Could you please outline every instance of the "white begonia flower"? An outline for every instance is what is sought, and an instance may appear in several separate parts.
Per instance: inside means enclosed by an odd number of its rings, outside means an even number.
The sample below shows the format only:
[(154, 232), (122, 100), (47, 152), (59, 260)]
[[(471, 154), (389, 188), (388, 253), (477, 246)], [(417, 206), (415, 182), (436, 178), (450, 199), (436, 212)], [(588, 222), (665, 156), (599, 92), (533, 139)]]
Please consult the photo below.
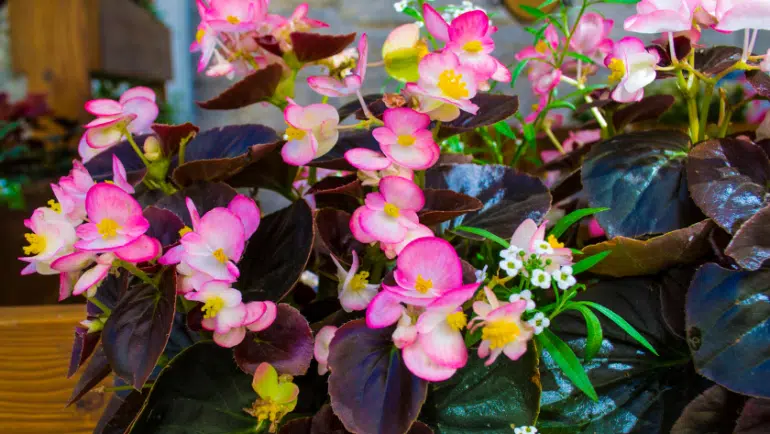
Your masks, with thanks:
[(534, 269), (531, 274), (531, 284), (537, 287), (544, 289), (548, 289), (551, 285), (551, 275), (543, 270), (539, 269)]
[(573, 270), (571, 266), (562, 266), (558, 271), (554, 272), (552, 277), (556, 282), (558, 286), (561, 290), (566, 290), (572, 287), (577, 283), (576, 279), (573, 275)]
[(520, 300), (526, 300), (526, 311), (530, 311), (535, 309), (536, 305), (532, 298), (532, 292), (528, 289), (516, 294), (512, 294), (509, 298), (509, 302), (513, 303)]
[(526, 322), (534, 329), (534, 333), (537, 335), (543, 332), (544, 329), (550, 326), (550, 319), (545, 316), (542, 312), (538, 312), (533, 318)]

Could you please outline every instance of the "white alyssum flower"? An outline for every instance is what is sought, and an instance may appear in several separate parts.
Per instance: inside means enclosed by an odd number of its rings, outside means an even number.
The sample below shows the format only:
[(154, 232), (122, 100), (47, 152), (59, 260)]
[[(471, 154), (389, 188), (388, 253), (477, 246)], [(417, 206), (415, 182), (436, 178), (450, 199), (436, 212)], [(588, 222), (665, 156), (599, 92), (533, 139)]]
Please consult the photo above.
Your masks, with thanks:
[(520, 248), (515, 246), (511, 246), (505, 249), (500, 252), (500, 257), (506, 260), (514, 259), (521, 260), (523, 256), (522, 254), (523, 250)]
[(511, 303), (521, 300), (526, 300), (526, 310), (529, 311), (536, 309), (536, 303), (532, 299), (532, 292), (529, 290), (524, 290), (517, 294), (513, 294), (508, 298)]
[(499, 262), (499, 267), (504, 270), (509, 277), (513, 277), (517, 275), (522, 268), (523, 264), (521, 260), (513, 258), (509, 259), (505, 259)]
[(538, 242), (535, 246), (535, 252), (540, 255), (549, 255), (554, 253), (553, 247), (551, 245), (548, 241), (544, 240)]
[(562, 266), (558, 271), (554, 272), (552, 277), (556, 282), (558, 286), (562, 290), (566, 290), (572, 287), (577, 283), (576, 279), (573, 275), (573, 270), (571, 266)]
[(316, 274), (306, 269), (300, 276), (300, 282), (316, 291), (318, 290), (319, 282), (319, 276)]
[(482, 270), (477, 270), (473, 273), (475, 273), (476, 283), (481, 283), (485, 281), (487, 277), (488, 264), (487, 266), (486, 264)]
[(532, 426), (522, 426), (524, 427), (520, 427), (514, 428), (514, 434), (534, 434), (538, 433), (538, 431), (536, 427)]
[(545, 316), (542, 312), (538, 312), (533, 318), (526, 322), (534, 329), (534, 333), (537, 335), (543, 332), (544, 329), (550, 326), (550, 319)]
[(551, 285), (551, 275), (545, 271), (541, 269), (534, 269), (531, 274), (531, 284), (537, 287), (544, 289), (548, 289)]
[(395, 10), (400, 13), (409, 5), (409, 0), (401, 0), (393, 4)]

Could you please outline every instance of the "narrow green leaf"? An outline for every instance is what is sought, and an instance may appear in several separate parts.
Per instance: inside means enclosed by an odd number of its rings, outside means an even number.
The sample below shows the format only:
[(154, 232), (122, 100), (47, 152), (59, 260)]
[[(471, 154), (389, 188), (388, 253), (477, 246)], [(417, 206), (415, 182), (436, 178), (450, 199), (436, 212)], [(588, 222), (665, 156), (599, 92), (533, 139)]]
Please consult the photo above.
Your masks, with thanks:
[(510, 125), (505, 122), (506, 121), (502, 121), (495, 124), (494, 127), (496, 131), (506, 137), (515, 140), (516, 136)]
[(546, 111), (549, 110), (564, 108), (567, 108), (571, 110), (576, 111), (577, 107), (571, 102), (564, 100), (560, 100), (562, 101), (555, 101), (551, 103), (547, 106)]
[(518, 63), (512, 72), (511, 88), (514, 88), (517, 80), (528, 63), (530, 59), (524, 59)]
[(566, 53), (566, 56), (571, 57), (577, 60), (580, 60), (587, 63), (591, 64), (595, 64), (596, 62), (592, 59), (582, 54), (575, 52), (570, 51)]
[(573, 275), (579, 274), (588, 270), (604, 259), (611, 253), (611, 249), (588, 257), (576, 263), (572, 266), (573, 270)]
[(523, 132), (525, 139), (528, 143), (534, 142), (536, 137), (536, 133), (534, 127), (534, 125), (530, 123), (523, 125)]
[(595, 85), (591, 85), (568, 94), (563, 99), (569, 100), (573, 100), (578, 98), (582, 98), (583, 96), (592, 92), (596, 90), (608, 88), (606, 84), (597, 84)]
[(412, 7), (407, 7), (403, 9), (402, 13), (415, 19), (421, 21), (423, 20), (421, 13), (414, 8)]
[(600, 312), (617, 325), (646, 348), (656, 355), (659, 355), (652, 345), (631, 325), (621, 317), (609, 309), (599, 304), (592, 302), (585, 301), (579, 303), (590, 307)]
[(546, 7), (556, 2), (556, 0), (546, 0), (537, 7), (540, 9), (541, 9)]
[(596, 315), (587, 307), (577, 303), (571, 302), (566, 305), (566, 309), (572, 309), (580, 312), (583, 316), (586, 322), (587, 338), (584, 357), (584, 361), (587, 362), (594, 358), (601, 347), (603, 335), (601, 323)]
[(547, 350), (557, 364), (568, 378), (581, 390), (594, 401), (598, 403), (598, 396), (578, 358), (569, 346), (551, 331), (545, 328), (542, 333), (536, 336), (537, 341), (542, 345), (543, 349)]
[(574, 211), (561, 219), (557, 223), (552, 229), (549, 234), (557, 238), (561, 237), (569, 227), (576, 223), (583, 218), (591, 215), (609, 210), (609, 208), (586, 208)]
[(495, 242), (505, 248), (511, 247), (510, 246), (509, 242), (498, 236), (490, 232), (483, 229), (471, 227), (463, 226), (459, 226), (454, 229), (454, 231), (462, 231), (478, 235), (487, 239)]
[(525, 5), (519, 5), (522, 10), (536, 18), (538, 20), (548, 16), (545, 12), (541, 11), (540, 9)]
[(466, 333), (464, 340), (467, 348), (471, 347), (480, 341), (482, 337), (482, 328), (480, 327), (471, 332)]

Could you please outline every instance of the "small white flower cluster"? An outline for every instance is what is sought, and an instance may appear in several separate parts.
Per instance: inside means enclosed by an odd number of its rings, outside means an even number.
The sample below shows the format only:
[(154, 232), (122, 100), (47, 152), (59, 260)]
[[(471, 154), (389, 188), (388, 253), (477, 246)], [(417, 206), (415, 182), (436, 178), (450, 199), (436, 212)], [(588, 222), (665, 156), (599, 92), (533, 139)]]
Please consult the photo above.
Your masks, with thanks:
[(513, 277), (519, 274), (525, 264), (523, 262), (524, 254), (523, 250), (515, 246), (511, 246), (499, 253), (502, 259), (499, 264), (499, 267), (504, 270), (509, 277)]
[(543, 312), (537, 312), (534, 317), (526, 322), (534, 329), (534, 334), (538, 335), (543, 332), (544, 329), (550, 326), (550, 320)]
[(409, 0), (401, 0), (393, 4), (395, 10), (400, 13), (402, 12), (410, 5), (411, 1)]
[(526, 300), (526, 311), (530, 311), (535, 309), (536, 305), (532, 298), (532, 292), (528, 289), (516, 294), (512, 294), (509, 298), (509, 302), (513, 303), (520, 300)]
[[(573, 274), (573, 270), (571, 266), (563, 266), (559, 269), (550, 273), (544, 269), (539, 267), (531, 266), (536, 263), (542, 265), (543, 261), (534, 256), (527, 258), (525, 253), (522, 249), (515, 246), (511, 246), (500, 253), (502, 259), (499, 263), (499, 267), (504, 270), (508, 277), (513, 277), (519, 274), (530, 277), (530, 281), (533, 286), (545, 289), (550, 289), (553, 279), (561, 290), (567, 290), (576, 284), (576, 280)], [(553, 248), (546, 240), (538, 243), (534, 246), (536, 255), (550, 255), (554, 253)]]
[(514, 428), (514, 434), (534, 434), (538, 433), (538, 431), (536, 427), (532, 426), (524, 426), (522, 427), (518, 427)]
[(476, 6), (470, 1), (465, 0), (459, 5), (448, 5), (444, 11), (443, 10), (442, 16), (447, 22), (451, 22), (451, 21), (464, 13), (476, 10), (482, 11), (486, 13), (486, 10), (480, 7)]

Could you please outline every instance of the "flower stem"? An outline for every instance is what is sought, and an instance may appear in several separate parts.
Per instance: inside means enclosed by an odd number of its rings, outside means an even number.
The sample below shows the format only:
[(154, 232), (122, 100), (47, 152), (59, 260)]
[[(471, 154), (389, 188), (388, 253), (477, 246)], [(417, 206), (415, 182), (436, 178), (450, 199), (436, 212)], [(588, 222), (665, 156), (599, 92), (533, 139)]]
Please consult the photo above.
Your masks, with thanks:
[(714, 89), (714, 85), (710, 83), (705, 83), (705, 90), (701, 104), (699, 116), (700, 123), (699, 128), (699, 133), (698, 141), (706, 140), (706, 129), (709, 117), (710, 107)]
[(137, 144), (134, 139), (132, 135), (125, 126), (121, 128), (122, 135), (126, 137), (127, 140), (146, 167), (150, 167), (150, 162), (146, 158), (142, 150)]
[(117, 261), (118, 266), (123, 268), (132, 274), (137, 277), (145, 283), (157, 288), (156, 283), (143, 271), (139, 269), (133, 264), (122, 260)]
[(550, 125), (546, 124), (544, 124), (544, 131), (547, 136), (562, 155), (566, 154), (566, 153), (562, 146), (560, 142), (556, 137), (551, 129)]
[(104, 314), (109, 315), (111, 314), (111, 309), (109, 308), (100, 301), (94, 296), (94, 297), (87, 298), (88, 301), (98, 307)]

